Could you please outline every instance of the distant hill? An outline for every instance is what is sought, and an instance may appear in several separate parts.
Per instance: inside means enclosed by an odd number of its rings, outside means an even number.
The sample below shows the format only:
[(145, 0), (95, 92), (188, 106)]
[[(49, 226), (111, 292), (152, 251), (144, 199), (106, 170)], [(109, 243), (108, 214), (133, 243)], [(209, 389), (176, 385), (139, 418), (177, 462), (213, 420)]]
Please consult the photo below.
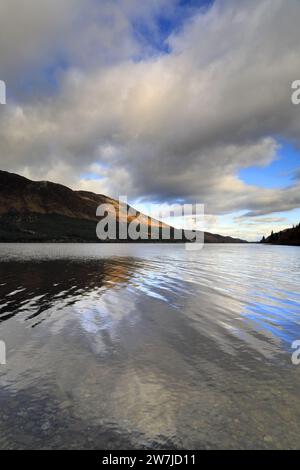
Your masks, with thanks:
[(282, 245), (289, 245), (300, 246), (300, 224), (295, 227), (286, 229), (277, 233), (272, 232), (270, 236), (261, 240), (261, 243), (271, 244)]
[[(96, 209), (101, 204), (111, 204), (118, 212), (119, 202), (104, 195), (85, 191), (74, 191), (62, 185), (44, 181), (35, 182), (16, 174), (0, 171), (0, 242), (100, 242), (96, 236), (96, 226), (100, 219), (96, 217)], [(142, 231), (149, 234), (152, 226), (156, 227), (160, 230), (167, 225), (138, 213)], [(241, 243), (243, 240), (233, 238), (205, 232), (205, 243)], [(123, 221), (120, 213), (117, 218), (118, 225)], [(171, 233), (173, 237), (176, 230), (171, 227)], [(118, 241), (116, 238), (108, 241)], [(132, 216), (129, 221), (135, 220)]]

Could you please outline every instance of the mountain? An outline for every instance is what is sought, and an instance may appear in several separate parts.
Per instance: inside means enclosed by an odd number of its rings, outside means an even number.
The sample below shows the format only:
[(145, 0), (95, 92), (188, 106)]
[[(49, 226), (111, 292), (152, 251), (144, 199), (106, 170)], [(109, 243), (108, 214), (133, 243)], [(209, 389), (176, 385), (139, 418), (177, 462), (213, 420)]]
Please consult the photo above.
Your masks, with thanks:
[[(122, 224), (127, 224), (127, 220), (120, 210), (119, 202), (106, 196), (86, 191), (74, 191), (62, 185), (46, 181), (32, 181), (22, 176), (4, 171), (0, 171), (0, 242), (99, 242), (96, 233), (96, 225), (102, 219), (96, 216), (96, 209), (101, 204), (109, 204), (117, 213), (117, 237), (107, 241), (117, 241), (119, 230)], [(149, 235), (152, 226), (161, 232), (161, 228), (168, 228), (166, 224), (150, 218), (137, 212), (142, 233)], [(241, 240), (205, 232), (205, 243), (241, 243)], [(179, 241), (174, 239), (177, 230), (169, 226), (171, 233), (172, 241)], [(131, 216), (127, 218), (129, 222), (136, 220), (136, 216)], [(128, 205), (126, 209), (131, 209)]]
[(266, 238), (264, 236), (260, 243), (262, 243), (280, 245), (289, 245), (300, 246), (300, 224), (295, 227), (286, 229), (277, 233), (272, 232), (270, 236)]

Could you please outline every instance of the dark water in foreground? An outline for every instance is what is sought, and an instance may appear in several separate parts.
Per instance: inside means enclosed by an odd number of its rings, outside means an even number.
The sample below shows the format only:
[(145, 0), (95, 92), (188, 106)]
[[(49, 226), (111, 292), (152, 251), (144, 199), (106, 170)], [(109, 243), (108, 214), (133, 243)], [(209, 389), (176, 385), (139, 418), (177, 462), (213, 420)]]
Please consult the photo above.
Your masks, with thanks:
[(300, 367), (291, 363), (291, 343), (300, 338), (300, 248), (251, 245), (208, 245), (200, 252), (188, 252), (181, 246), (17, 245), (0, 245), (0, 339), (7, 343), (7, 366), (0, 365), (0, 448), (95, 448), (99, 449), (142, 448), (300, 448)]

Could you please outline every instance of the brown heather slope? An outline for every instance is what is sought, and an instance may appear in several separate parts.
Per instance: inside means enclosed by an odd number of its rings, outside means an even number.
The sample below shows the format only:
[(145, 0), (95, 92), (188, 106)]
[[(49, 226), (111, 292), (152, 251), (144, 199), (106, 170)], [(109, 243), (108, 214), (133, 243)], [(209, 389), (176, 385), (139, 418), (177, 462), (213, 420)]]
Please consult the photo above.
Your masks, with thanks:
[[(4, 171), (0, 171), (0, 241), (5, 242), (95, 242), (99, 241), (96, 237), (96, 225), (99, 219), (96, 215), (96, 209), (101, 204), (111, 204), (116, 210), (118, 222), (125, 222), (118, 213), (119, 205), (118, 201), (103, 195), (85, 191), (74, 191), (62, 185), (44, 181), (35, 182), (21, 176)], [(150, 234), (151, 226), (162, 227), (166, 225), (154, 219), (149, 218), (142, 214), (138, 213), (142, 231)], [(244, 241), (213, 234), (205, 233), (205, 242), (210, 243), (239, 243)], [(131, 216), (128, 221), (135, 220)], [(171, 234), (175, 230), (171, 228)]]
[(74, 191), (62, 185), (53, 183), (46, 181), (35, 182), (21, 176), (11, 173), (0, 171), (0, 215), (6, 214), (10, 212), (16, 212), (20, 214), (28, 213), (43, 214), (56, 214), (68, 217), (96, 221), (96, 207), (102, 203), (115, 203), (115, 201), (103, 195), (98, 195), (83, 191)]

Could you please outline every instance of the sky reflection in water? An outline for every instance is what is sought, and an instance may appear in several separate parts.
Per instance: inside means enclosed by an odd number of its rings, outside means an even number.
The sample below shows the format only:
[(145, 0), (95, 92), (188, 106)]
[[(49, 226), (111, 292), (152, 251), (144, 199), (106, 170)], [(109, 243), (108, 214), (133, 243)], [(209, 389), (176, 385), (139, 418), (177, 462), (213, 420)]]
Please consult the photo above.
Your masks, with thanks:
[(15, 245), (0, 245), (0, 339), (7, 341), (8, 365), (0, 370), (0, 448), (62, 448), (70, 446), (88, 448), (156, 447), (161, 448), (231, 448), (300, 447), (299, 369), (291, 364), (291, 342), (300, 338), (300, 299), (299, 290), (300, 248), (232, 245), (207, 246), (200, 252), (186, 252), (183, 246)]

